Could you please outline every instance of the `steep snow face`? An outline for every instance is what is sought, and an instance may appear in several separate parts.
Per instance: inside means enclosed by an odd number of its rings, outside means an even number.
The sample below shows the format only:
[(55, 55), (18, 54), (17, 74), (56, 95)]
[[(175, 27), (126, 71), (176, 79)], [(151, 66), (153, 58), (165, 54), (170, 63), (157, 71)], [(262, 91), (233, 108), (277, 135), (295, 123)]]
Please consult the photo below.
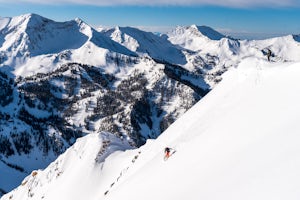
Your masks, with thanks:
[(137, 52), (141, 54), (147, 54), (152, 58), (172, 63), (181, 64), (186, 64), (186, 60), (184, 55), (179, 48), (174, 45), (164, 37), (161, 37), (150, 32), (146, 32), (135, 28), (127, 27), (116, 27), (116, 28), (102, 32), (111, 37), (115, 41), (123, 45), (127, 48), (133, 51)]
[(212, 40), (219, 40), (225, 37), (224, 35), (207, 26), (200, 26), (192, 25), (191, 28), (193, 28), (198, 29), (201, 34), (207, 37)]
[[(300, 160), (298, 153), (300, 149), (298, 142), (300, 127), (298, 120), (300, 116), (300, 85), (295, 83), (299, 82), (300, 68), (300, 63), (271, 63), (261, 59), (253, 58), (247, 58), (241, 62), (237, 68), (232, 68), (224, 74), (222, 82), (191, 109), (172, 125), (157, 140), (150, 140), (139, 149), (123, 152), (117, 152), (106, 158), (102, 164), (95, 160), (104, 141), (96, 135), (90, 135), (81, 139), (71, 148), (43, 171), (38, 171), (36, 175), (33, 174), (24, 179), (23, 184), (13, 191), (3, 196), (0, 200), (7, 200), (12, 198), (18, 200), (25, 199), (29, 196), (33, 199), (55, 199), (62, 198), (67, 200), (94, 199), (130, 199), (134, 200), (143, 199), (147, 200), (160, 199), (206, 199), (210, 200), (225, 199), (231, 200), (250, 199), (290, 199), (295, 200), (299, 199), (300, 172), (299, 174)], [(165, 162), (163, 158), (163, 149), (167, 146), (174, 148), (176, 152)]]
[(137, 54), (135, 52), (131, 51), (118, 43), (112, 40), (108, 37), (103, 35), (102, 33), (95, 31), (93, 33), (93, 37), (91, 38), (91, 42), (95, 44), (95, 45), (104, 49), (106, 49), (110, 51), (120, 53), (126, 55), (133, 56), (137, 56)]
[(224, 35), (216, 31), (210, 27), (206, 26), (202, 26), (193, 25), (186, 27), (184, 27), (179, 26), (170, 34), (177, 35), (181, 35), (188, 34), (194, 36), (203, 37), (207, 38), (211, 40), (219, 40), (226, 37)]
[[(298, 83), (300, 71), (300, 63), (276, 64), (271, 64), (261, 60), (251, 58), (243, 61), (238, 68), (234, 68), (225, 74), (223, 80), (217, 87), (170, 127), (156, 140), (148, 143), (143, 148), (137, 168), (133, 175), (129, 176), (108, 195), (107, 199), (176, 199), (231, 199), (298, 199), (300, 195), (298, 188), (300, 183), (300, 175), (299, 171), (300, 161), (298, 154), (300, 150), (298, 143), (300, 126), (298, 122), (300, 115), (300, 88)], [(164, 146), (173, 147), (178, 151), (166, 162), (162, 160)]]
[(139, 46), (139, 42), (133, 37), (121, 31), (122, 30), (127, 28), (121, 28), (117, 26), (113, 29), (107, 30), (103, 30), (101, 31), (107, 35), (107, 36), (111, 37), (111, 39), (123, 45), (129, 49), (133, 51), (137, 51), (137, 50)]

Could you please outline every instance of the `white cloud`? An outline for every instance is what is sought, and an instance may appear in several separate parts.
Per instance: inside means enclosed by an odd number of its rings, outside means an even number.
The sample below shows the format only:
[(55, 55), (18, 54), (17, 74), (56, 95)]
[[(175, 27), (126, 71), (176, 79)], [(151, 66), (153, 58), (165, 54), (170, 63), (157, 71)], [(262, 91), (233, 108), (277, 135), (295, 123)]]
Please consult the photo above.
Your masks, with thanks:
[[(300, 1), (298, 0), (239, 0), (150, 0), (152, 1), (146, 0), (50, 0), (46, 1), (34, 0), (15, 0), (14, 3), (25, 3), (48, 4), (79, 4), (86, 5), (109, 6), (127, 5), (148, 6), (173, 6), (177, 5), (180, 6), (213, 5), (229, 7), (300, 7)], [(4, 3), (8, 0), (0, 0), (0, 2)]]

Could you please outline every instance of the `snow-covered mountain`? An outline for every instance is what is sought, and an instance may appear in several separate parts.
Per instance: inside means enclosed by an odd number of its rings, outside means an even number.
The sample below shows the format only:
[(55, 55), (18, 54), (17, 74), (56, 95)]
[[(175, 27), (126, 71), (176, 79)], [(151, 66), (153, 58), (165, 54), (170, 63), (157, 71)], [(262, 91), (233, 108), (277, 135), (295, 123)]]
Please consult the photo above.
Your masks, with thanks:
[(129, 55), (135, 55), (135, 53), (108, 39), (78, 18), (74, 20), (66, 22), (56, 22), (35, 14), (29, 14), (16, 17), (10, 19), (4, 18), (0, 28), (2, 34), (5, 35), (5, 41), (2, 42), (1, 46), (1, 50), (4, 51), (14, 52), (16, 57), (19, 54), (27, 54), (27, 56), (34, 56), (44, 54), (51, 54), (58, 53), (65, 50), (79, 49), (86, 43), (90, 42), (97, 46), (111, 51)]
[(271, 60), (275, 62), (299, 61), (299, 36), (289, 36), (259, 41), (241, 41), (226, 37), (210, 28), (202, 26), (179, 27), (170, 34), (160, 36), (132, 28), (117, 27), (111, 30), (98, 32), (80, 19), (64, 22), (56, 22), (34, 14), (29, 14), (11, 18), (0, 18), (0, 180), (0, 195), (9, 191), (18, 185), (32, 170), (43, 169), (74, 143), (77, 138), (90, 134), (98, 135), (99, 143), (107, 137), (103, 150), (113, 154), (109, 147), (107, 139), (121, 144), (114, 144), (122, 149), (141, 147), (146, 141), (157, 137), (222, 80), (222, 74), (232, 67), (237, 67), (241, 61), (248, 57), (254, 57), (261, 60), (266, 60), (266, 48), (271, 49), (273, 53)]
[(149, 32), (142, 31), (138, 29), (129, 27), (115, 27), (115, 28), (103, 31), (104, 34), (110, 37), (115, 41), (123, 45), (127, 48), (135, 52), (142, 54), (147, 54), (151, 57), (162, 61), (166, 61), (170, 63), (183, 65), (186, 64), (186, 59), (182, 51), (178, 47), (173, 44), (165, 37), (161, 37), (153, 33)]
[(253, 48), (264, 49), (269, 48), (273, 53), (274, 54), (273, 59), (275, 61), (292, 61), (299, 60), (300, 58), (299, 52), (300, 48), (299, 41), (300, 43), (299, 36), (295, 35), (288, 35), (283, 37), (279, 37), (263, 40), (245, 41), (244, 46), (249, 46)]
[(200, 26), (192, 25), (187, 27), (183, 27), (179, 26), (174, 30), (168, 34), (169, 39), (172, 43), (177, 44), (184, 47), (184, 48), (196, 51), (202, 49), (200, 50), (204, 49), (204, 46), (212, 45), (218, 43), (218, 41), (226, 37), (209, 27), (205, 26)]
[[(16, 17), (2, 19), (1, 25), (0, 54), (1, 58), (0, 63), (11, 67), (15, 67), (15, 75), (24, 76), (34, 74), (38, 72), (47, 72), (53, 70), (54, 66), (59, 62), (65, 63), (65, 60), (80, 62), (83, 57), (90, 57), (90, 63), (84, 63), (87, 64), (101, 63), (109, 51), (131, 56), (136, 56), (136, 53), (111, 40), (107, 37), (92, 28), (81, 20), (77, 19), (66, 22), (55, 22), (35, 14), (29, 14)], [(99, 57), (97, 61), (95, 61), (95, 56)], [(86, 56), (91, 53), (93, 55)]]
[[(300, 72), (300, 63), (270, 63), (263, 59), (247, 58), (240, 63), (236, 68), (231, 68), (222, 76), (223, 80), (207, 95), (203, 98), (155, 140), (150, 140), (143, 146), (138, 149), (123, 151), (127, 144), (110, 134), (91, 134), (80, 139), (55, 161), (44, 170), (33, 171), (29, 176), (25, 178), (20, 186), (11, 192), (3, 196), (1, 200), (16, 199), (70, 199), (74, 200), (78, 199), (134, 199), (228, 199), (232, 200), (249, 199), (299, 199), (300, 161), (298, 154), (300, 149), (298, 144), (300, 127), (298, 121), (300, 117), (300, 88), (298, 83)], [(166, 145), (176, 150), (166, 162), (163, 158), (164, 154), (163, 150)]]
[[(126, 138), (132, 146), (140, 146), (149, 138), (155, 138), (188, 109), (210, 90), (210, 85), (204, 81), (205, 75), (197, 72), (204, 66), (199, 66), (197, 71), (191, 71), (176, 63), (170, 64), (163, 60), (155, 61), (158, 57), (152, 58), (150, 54), (133, 51), (118, 43), (101, 33), (96, 31), (79, 19), (67, 22), (56, 22), (34, 14), (29, 14), (16, 17), (1, 19), (0, 74), (0, 117), (0, 171), (6, 173), (0, 173), (0, 189), (2, 194), (16, 187), (25, 176), (35, 169), (44, 168), (67, 148), (75, 142), (76, 138), (92, 133), (107, 131), (121, 138)], [(178, 56), (181, 51), (173, 46), (166, 40), (159, 40), (166, 42), (169, 46), (165, 51), (175, 52)], [(154, 40), (151, 34), (145, 33), (145, 37), (149, 35), (150, 39)], [(143, 34), (136, 30), (136, 35)]]
[(290, 35), (282, 37), (278, 37), (264, 40), (235, 40), (230, 37), (226, 37), (212, 29), (204, 26), (197, 26), (193, 25), (186, 27), (181, 27), (179, 26), (173, 31), (168, 34), (168, 38), (171, 42), (189, 50), (195, 51), (196, 52), (203, 57), (208, 54), (210, 55), (217, 56), (221, 60), (236, 63), (237, 60), (240, 60), (246, 57), (253, 56), (262, 58), (265, 57), (264, 50), (268, 48), (273, 52), (274, 61), (294, 61), (300, 59), (299, 53), (299, 36), (295, 35)]

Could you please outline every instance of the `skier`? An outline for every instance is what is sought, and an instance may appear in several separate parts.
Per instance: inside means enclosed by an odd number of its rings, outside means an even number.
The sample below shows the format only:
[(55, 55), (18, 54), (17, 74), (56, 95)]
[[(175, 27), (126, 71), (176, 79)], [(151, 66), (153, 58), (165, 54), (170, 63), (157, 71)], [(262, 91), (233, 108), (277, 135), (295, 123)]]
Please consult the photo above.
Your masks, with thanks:
[(167, 159), (171, 156), (170, 155), (171, 148), (167, 147), (165, 149), (165, 159)]
[[(164, 150), (165, 153), (164, 160), (167, 160), (170, 156), (176, 152), (175, 150), (169, 147), (165, 147), (165, 152)], [(171, 152), (172, 150), (172, 154)]]

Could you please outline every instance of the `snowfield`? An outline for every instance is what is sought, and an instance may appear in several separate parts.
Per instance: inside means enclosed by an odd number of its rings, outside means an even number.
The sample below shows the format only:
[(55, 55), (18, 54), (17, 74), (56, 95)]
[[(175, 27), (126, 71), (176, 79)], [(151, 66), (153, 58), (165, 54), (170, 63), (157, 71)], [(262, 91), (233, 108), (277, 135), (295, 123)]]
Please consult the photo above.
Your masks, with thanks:
[[(147, 161), (141, 164), (144, 165), (108, 195), (108, 199), (179, 199), (210, 199), (214, 200), (221, 199), (231, 200), (236, 199), (299, 199), (300, 173), (299, 174), (300, 160), (299, 156), (300, 148), (298, 144), (300, 138), (299, 134), (300, 126), (298, 122), (300, 115), (300, 88), (297, 84), (300, 71), (300, 63), (278, 64), (269, 63), (256, 59), (250, 58), (243, 61), (238, 68), (234, 68), (224, 74), (224, 80), (213, 90), (168, 129), (155, 141), (145, 145), (145, 149), (142, 153), (140, 162), (143, 162), (143, 155)], [(167, 162), (162, 161), (164, 146), (174, 147), (177, 151)]]
[[(2, 197), (1, 200), (10, 200), (38, 199), (53, 200), (59, 199), (70, 200), (97, 200), (101, 199), (114, 200), (126, 199), (135, 200), (148, 200), (159, 199), (180, 200), (184, 199), (195, 200), (203, 199), (208, 200), (264, 200), (268, 199), (277, 200), (287, 199), (296, 200), (300, 199), (300, 158), (299, 154), (300, 128), (300, 86), (299, 82), (300, 70), (300, 62), (268, 62), (264, 59), (250, 57), (242, 60), (238, 67), (232, 68), (223, 74), (223, 80), (210, 92), (173, 124), (155, 140), (149, 140), (145, 145), (138, 149), (124, 151), (127, 144), (109, 134), (104, 135), (92, 134), (79, 139), (75, 144), (44, 170), (39, 170), (26, 177), (20, 186)], [(163, 160), (163, 151), (166, 146), (176, 149), (176, 153), (171, 156), (167, 161)], [(105, 142), (108, 138), (113, 141), (110, 145)]]

